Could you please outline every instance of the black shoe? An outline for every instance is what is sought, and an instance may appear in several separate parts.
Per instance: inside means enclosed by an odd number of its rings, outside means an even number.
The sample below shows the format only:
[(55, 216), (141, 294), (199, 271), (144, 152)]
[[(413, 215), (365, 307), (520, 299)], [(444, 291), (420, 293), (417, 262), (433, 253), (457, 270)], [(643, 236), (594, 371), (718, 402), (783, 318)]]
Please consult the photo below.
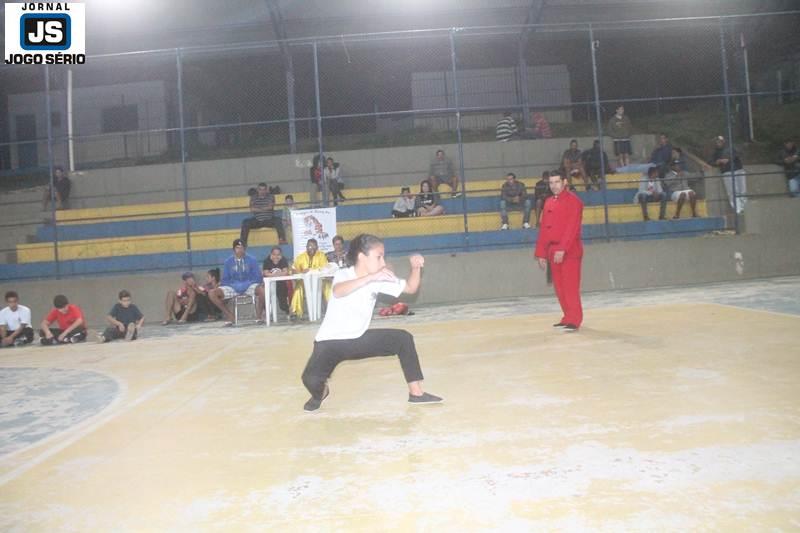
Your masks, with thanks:
[(565, 324), (562, 331), (565, 333), (572, 333), (577, 332), (579, 328), (576, 325), (572, 324)]
[(414, 404), (439, 403), (443, 401), (443, 398), (428, 393), (424, 393), (419, 396), (409, 394), (408, 402)]
[(451, 194), (451, 198), (455, 199), (461, 196), (461, 193), (459, 192), (454, 192)]
[(325, 385), (322, 398), (318, 400), (312, 396), (304, 405), (304, 410), (309, 412), (317, 410), (321, 405), (322, 401), (326, 399), (329, 394), (329, 389), (327, 385)]
[(554, 326), (552, 327), (557, 328), (562, 328), (566, 327), (566, 324), (564, 323), (560, 322), (552, 325)]

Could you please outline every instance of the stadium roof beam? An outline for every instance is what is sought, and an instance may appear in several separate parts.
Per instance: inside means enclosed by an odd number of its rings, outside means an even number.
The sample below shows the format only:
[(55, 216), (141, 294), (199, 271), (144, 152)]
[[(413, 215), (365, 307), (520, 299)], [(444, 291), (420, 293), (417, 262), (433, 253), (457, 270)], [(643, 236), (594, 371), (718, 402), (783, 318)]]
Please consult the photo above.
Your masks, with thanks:
[(287, 35), (283, 18), (280, 9), (279, 0), (265, 0), (269, 13), (275, 35), (278, 41), (284, 64), (287, 88), (287, 98), (289, 129), (289, 141), (291, 153), (296, 153), (296, 132), (295, 113), (294, 90), (295, 81), (292, 56), (290, 48), (287, 43)]
[(522, 97), (523, 113), (522, 121), (526, 131), (530, 126), (530, 118), (528, 76), (527, 62), (525, 56), (525, 51), (527, 47), (530, 35), (534, 29), (531, 27), (539, 22), (547, 0), (532, 0), (528, 8), (525, 24), (520, 34), (520, 38), (518, 44), (518, 73), (519, 93)]

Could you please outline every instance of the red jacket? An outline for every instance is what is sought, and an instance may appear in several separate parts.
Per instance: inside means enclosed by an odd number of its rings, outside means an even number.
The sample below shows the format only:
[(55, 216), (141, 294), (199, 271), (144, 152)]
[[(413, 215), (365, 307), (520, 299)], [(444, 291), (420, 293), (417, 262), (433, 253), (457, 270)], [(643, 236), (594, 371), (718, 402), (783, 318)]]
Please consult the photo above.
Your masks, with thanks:
[(541, 219), (539, 233), (536, 244), (535, 256), (539, 258), (552, 259), (553, 254), (558, 251), (565, 251), (565, 258), (580, 258), (583, 254), (583, 248), (581, 238), (581, 231), (583, 204), (579, 197), (566, 189), (557, 196), (551, 196), (545, 202)]

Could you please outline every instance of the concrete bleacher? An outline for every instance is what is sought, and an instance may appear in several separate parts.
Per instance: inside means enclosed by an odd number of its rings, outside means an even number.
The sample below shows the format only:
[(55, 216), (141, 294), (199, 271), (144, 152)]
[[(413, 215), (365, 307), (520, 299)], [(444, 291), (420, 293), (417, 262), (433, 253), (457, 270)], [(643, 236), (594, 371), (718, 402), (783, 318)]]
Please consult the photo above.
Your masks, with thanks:
[[(409, 147), (342, 153), (348, 168), (346, 198), (337, 210), (338, 232), (348, 239), (364, 231), (386, 236), (391, 253), (405, 253), (416, 250), (431, 252), (520, 246), (535, 243), (536, 230), (521, 230), (521, 213), (511, 212), (512, 231), (499, 231), (499, 191), (505, 172), (514, 171), (519, 176), (538, 176), (542, 170), (556, 165), (531, 162), (546, 152), (548, 161), (557, 158), (567, 139), (552, 139), (543, 141), (511, 143), (473, 143), (465, 146), (465, 171), (468, 189), (465, 198), (451, 199), (447, 185), (440, 190), (447, 215), (433, 218), (393, 219), (388, 217), (401, 185), (409, 185), (415, 192), (419, 178), (425, 176), (429, 154), (437, 147)], [(0, 275), (9, 279), (47, 277), (56, 274), (54, 240), (58, 239), (59, 274), (68, 275), (179, 269), (188, 264), (184, 202), (171, 192), (151, 195), (132, 191), (104, 197), (92, 193), (73, 203), (77, 208), (57, 212), (57, 228), (40, 222), (22, 239), (16, 240), (14, 261), (0, 267)], [(725, 227), (722, 217), (708, 218), (706, 202), (698, 202), (699, 219), (690, 219), (688, 205), (683, 212), (684, 220), (657, 222), (657, 205), (650, 205), (651, 222), (642, 222), (640, 207), (632, 203), (639, 179), (639, 174), (609, 174), (607, 192), (609, 224), (606, 228), (602, 192), (579, 192), (585, 204), (583, 236), (587, 239), (647, 239), (707, 233)], [(191, 189), (188, 203), (191, 232), (191, 259), (194, 266), (218, 266), (230, 253), (230, 242), (238, 236), (241, 220), (248, 215), (245, 183), (214, 187), (204, 182), (202, 186)], [(296, 164), (299, 176), (290, 181), (268, 180), (270, 184), (280, 183), (284, 191), (276, 197), (280, 208), (285, 194), (292, 193), (299, 208), (318, 203), (319, 197), (307, 180), (307, 169)], [(269, 246), (278, 243), (274, 229), (254, 230), (250, 237), (251, 252), (258, 257), (266, 256)], [(250, 186), (259, 180), (253, 160), (241, 164)], [(224, 176), (224, 162), (202, 162), (204, 175), (213, 167)], [(538, 177), (521, 178), (531, 193)], [(464, 234), (464, 208), (468, 214), (469, 235)], [(355, 178), (352, 174), (365, 175), (380, 168), (378, 176)], [(135, 176), (143, 176), (143, 167), (130, 167)], [(89, 183), (76, 178), (78, 192)], [(286, 245), (283, 252), (291, 258), (291, 247)], [(131, 189), (127, 179), (119, 191)], [(133, 189), (142, 191), (146, 186), (139, 182)], [(230, 195), (208, 197), (211, 191)], [(675, 207), (671, 202), (667, 216), (672, 216)], [(137, 202), (143, 198), (163, 200)], [(276, 156), (269, 159), (285, 159), (290, 156)], [(452, 157), (455, 148), (446, 147)], [(400, 169), (411, 168), (406, 175)]]
[[(182, 204), (167, 203), (94, 208), (59, 212), (58, 249), (60, 274), (66, 275), (173, 269), (187, 264), (187, 245)], [(467, 184), (467, 198), (449, 199), (445, 186), (442, 202), (448, 210), (448, 215), (432, 218), (393, 219), (388, 217), (394, 196), (399, 192), (395, 188), (383, 187), (348, 190), (350, 199), (337, 209), (338, 232), (348, 239), (363, 231), (383, 235), (393, 253), (404, 253), (419, 250), (447, 252), (471, 247), (479, 249), (532, 245), (538, 232), (534, 230), (499, 231), (498, 192), (503, 180), (482, 180)], [(608, 176), (609, 237), (615, 239), (643, 239), (706, 233), (723, 227), (719, 218), (682, 219), (678, 221), (642, 222), (639, 206), (632, 203), (637, 175), (620, 174)], [(247, 197), (194, 201), (190, 204), (192, 261), (196, 265), (218, 266), (230, 253), (230, 242), (238, 236), (240, 222), (247, 214)], [(55, 272), (53, 237), (53, 227), (44, 225), (37, 230), (38, 243), (22, 243), (17, 246), (17, 265), (0, 265), (0, 273), (9, 278), (48, 277)], [(584, 213), (584, 239), (606, 239), (605, 216), (602, 192), (579, 192), (586, 205)], [(258, 257), (266, 256), (269, 246), (278, 243), (273, 229), (253, 230), (250, 241), (251, 252)], [(513, 228), (521, 228), (521, 212), (511, 212), (511, 223)], [(463, 210), (466, 203), (470, 233), (464, 236)], [(702, 218), (706, 215), (705, 203), (701, 201), (697, 207)], [(656, 219), (658, 206), (650, 205), (652, 219)], [(307, 194), (294, 194), (300, 202), (307, 201)], [(532, 189), (535, 178), (522, 179)], [(291, 258), (291, 246), (285, 245), (284, 253)], [(668, 215), (672, 215), (675, 207), (671, 203)]]

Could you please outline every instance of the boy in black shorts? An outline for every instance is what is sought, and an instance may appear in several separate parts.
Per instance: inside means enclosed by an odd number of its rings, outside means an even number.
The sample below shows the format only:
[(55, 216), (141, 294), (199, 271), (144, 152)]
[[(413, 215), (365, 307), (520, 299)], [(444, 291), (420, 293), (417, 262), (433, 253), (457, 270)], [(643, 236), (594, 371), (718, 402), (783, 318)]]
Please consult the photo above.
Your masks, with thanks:
[(109, 342), (113, 340), (123, 338), (129, 341), (135, 340), (144, 322), (144, 316), (135, 304), (131, 304), (131, 294), (126, 290), (121, 290), (118, 296), (119, 302), (113, 306), (106, 319), (110, 325), (103, 333), (98, 335), (97, 342)]

